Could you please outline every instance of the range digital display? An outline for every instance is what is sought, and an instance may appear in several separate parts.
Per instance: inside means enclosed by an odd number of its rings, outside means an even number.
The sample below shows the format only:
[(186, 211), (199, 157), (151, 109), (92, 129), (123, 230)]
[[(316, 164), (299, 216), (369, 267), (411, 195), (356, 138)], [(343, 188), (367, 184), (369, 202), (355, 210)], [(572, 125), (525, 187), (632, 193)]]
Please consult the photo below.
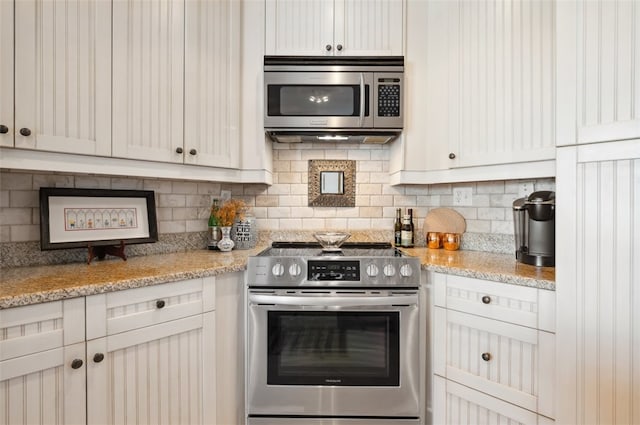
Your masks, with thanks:
[(308, 262), (308, 274), (307, 279), (310, 281), (360, 281), (360, 266), (359, 261), (312, 261), (314, 260)]

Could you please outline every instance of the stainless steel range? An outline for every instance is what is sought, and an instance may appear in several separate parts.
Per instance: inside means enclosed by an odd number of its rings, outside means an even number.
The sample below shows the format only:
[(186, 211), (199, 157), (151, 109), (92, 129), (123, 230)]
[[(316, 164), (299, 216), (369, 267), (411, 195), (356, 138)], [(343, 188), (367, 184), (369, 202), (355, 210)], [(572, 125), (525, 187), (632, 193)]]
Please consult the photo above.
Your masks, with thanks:
[(248, 260), (248, 377), (247, 382), (248, 424), (378, 424), (376, 425), (420, 423), (419, 297), (420, 267), (419, 259), (406, 256), (388, 244), (344, 244), (341, 252), (324, 253), (317, 244), (274, 243), (271, 248)]

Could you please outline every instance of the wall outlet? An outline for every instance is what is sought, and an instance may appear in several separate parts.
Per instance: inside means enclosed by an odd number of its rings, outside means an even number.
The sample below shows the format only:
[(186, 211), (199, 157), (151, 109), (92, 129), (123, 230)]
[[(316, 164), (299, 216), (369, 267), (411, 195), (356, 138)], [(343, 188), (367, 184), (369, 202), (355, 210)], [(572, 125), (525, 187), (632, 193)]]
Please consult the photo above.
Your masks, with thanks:
[(224, 202), (230, 199), (231, 197), (231, 191), (229, 190), (221, 190), (220, 194), (220, 198), (221, 202)]
[(530, 194), (534, 192), (534, 182), (522, 182), (518, 184), (518, 198), (528, 197)]
[(453, 189), (453, 206), (472, 206), (472, 187), (459, 187)]

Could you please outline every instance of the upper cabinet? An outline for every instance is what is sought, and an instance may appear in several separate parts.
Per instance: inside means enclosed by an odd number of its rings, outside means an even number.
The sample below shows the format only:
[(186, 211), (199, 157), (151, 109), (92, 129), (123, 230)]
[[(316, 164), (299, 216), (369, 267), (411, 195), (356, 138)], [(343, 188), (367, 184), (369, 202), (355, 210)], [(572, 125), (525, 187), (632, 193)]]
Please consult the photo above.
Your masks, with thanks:
[(552, 1), (507, 1), (503, 2), (451, 1), (435, 1), (407, 0), (407, 34), (405, 60), (406, 91), (405, 104), (406, 118), (404, 131), (398, 143), (392, 147), (392, 178), (395, 183), (432, 183), (440, 181), (455, 181), (550, 176), (554, 174), (555, 141), (554, 104), (554, 50), (555, 13)]
[(233, 1), (184, 1), (173, 0), (165, 3), (131, 0), (113, 2), (114, 23), (113, 94), (113, 155), (119, 157), (234, 168), (238, 166), (239, 137), (240, 5)]
[(266, 0), (266, 55), (293, 55), (328, 56), (339, 55), (352, 56), (403, 55), (403, 21), (405, 0)]
[(636, 1), (624, 0), (599, 1), (574, 0), (557, 2), (558, 34), (557, 38), (558, 114), (557, 145), (567, 145), (640, 138), (640, 41), (640, 9)]
[(0, 126), (0, 146), (95, 155), (111, 155), (110, 117), (111, 103), (111, 4), (100, 0), (70, 1), (25, 0), (21, 1), (2, 1), (0, 5), (0, 52), (2, 59), (0, 66)]

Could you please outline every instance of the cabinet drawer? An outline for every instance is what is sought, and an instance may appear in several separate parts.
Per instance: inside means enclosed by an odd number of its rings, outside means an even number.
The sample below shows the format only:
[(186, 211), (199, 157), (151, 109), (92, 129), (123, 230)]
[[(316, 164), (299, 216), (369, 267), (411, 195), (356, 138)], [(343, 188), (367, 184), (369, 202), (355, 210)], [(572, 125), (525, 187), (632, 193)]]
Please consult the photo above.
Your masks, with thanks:
[(433, 273), (435, 297), (435, 305), (494, 319), (553, 332), (555, 319), (555, 292), (528, 287), (464, 277)]
[(472, 425), (481, 424), (511, 424), (551, 425), (555, 421), (514, 405), (500, 400), (483, 393), (435, 375), (433, 388), (434, 394), (434, 405), (433, 424), (454, 424), (458, 425), (465, 424)]
[(69, 300), (59, 301), (0, 310), (0, 361), (61, 347), (83, 341), (84, 337), (84, 298), (77, 298)]
[(527, 409), (553, 417), (553, 385), (552, 378), (554, 374), (555, 336), (551, 333), (436, 307), (434, 312), (436, 325), (445, 333), (438, 339), (445, 342), (437, 345), (434, 350), (434, 371), (449, 379), (479, 390)]
[(204, 278), (177, 282), (96, 295), (87, 297), (87, 340), (92, 339), (190, 316), (207, 311), (214, 301), (214, 278)]

